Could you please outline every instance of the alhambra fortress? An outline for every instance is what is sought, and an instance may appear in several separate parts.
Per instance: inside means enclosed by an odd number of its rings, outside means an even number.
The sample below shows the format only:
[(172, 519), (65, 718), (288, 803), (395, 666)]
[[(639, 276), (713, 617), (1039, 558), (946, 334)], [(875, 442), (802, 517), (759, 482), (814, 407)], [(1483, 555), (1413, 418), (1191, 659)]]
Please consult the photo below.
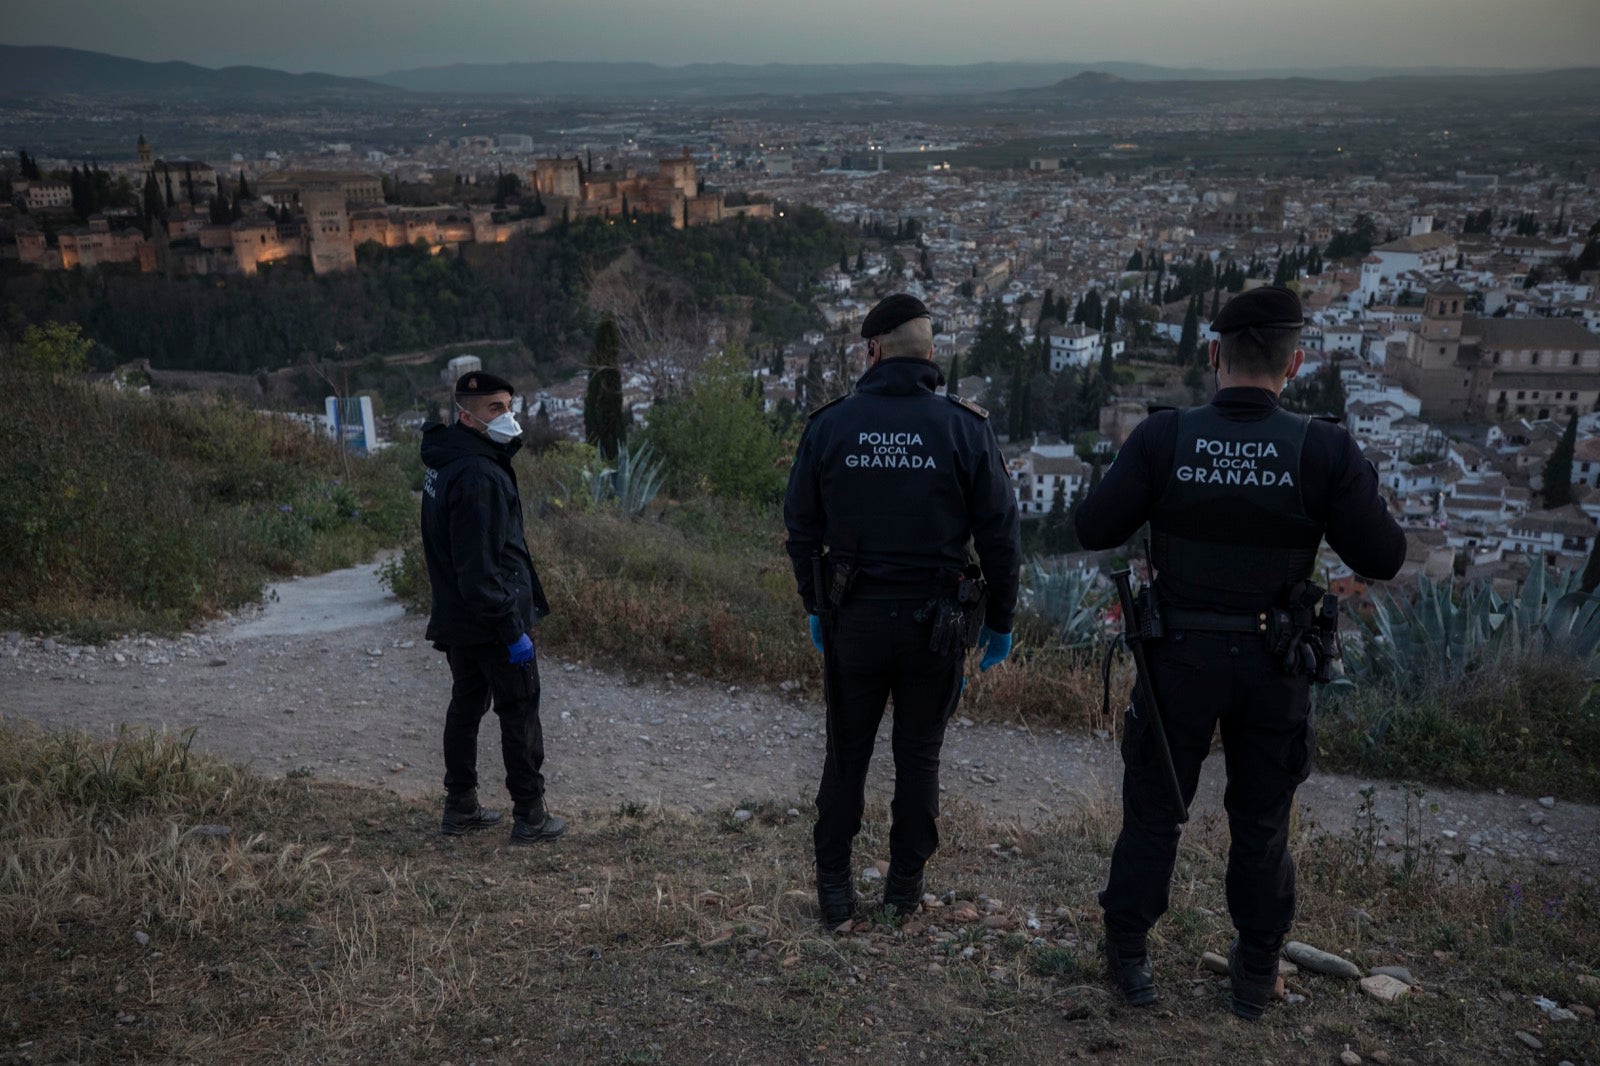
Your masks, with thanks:
[[(369, 243), (389, 249), (420, 244), (435, 252), (464, 245), (502, 243), (519, 234), (544, 232), (565, 220), (596, 219), (625, 222), (656, 214), (678, 229), (738, 217), (770, 217), (771, 203), (728, 204), (721, 192), (703, 189), (690, 155), (660, 160), (654, 173), (638, 173), (634, 167), (592, 172), (577, 158), (540, 159), (517, 175), (522, 191), (518, 208), (475, 205), (400, 206), (386, 202), (384, 182), (379, 174), (348, 171), (281, 170), (258, 175), (249, 198), (239, 197), (235, 219), (215, 221), (209, 207), (214, 191), (234, 188), (231, 177), (200, 161), (158, 159), (142, 135), (137, 145), (137, 171), (128, 174), (136, 188), (153, 186), (166, 205), (163, 218), (151, 220), (149, 236), (132, 218), (90, 217), (86, 225), (60, 227), (52, 237), (43, 226), (19, 226), (15, 238), (20, 262), (44, 270), (65, 270), (121, 264), (178, 275), (256, 274), (262, 265), (301, 258), (319, 275), (356, 269), (356, 249)], [(40, 180), (23, 191), (30, 211), (46, 215), (71, 204), (67, 182)]]

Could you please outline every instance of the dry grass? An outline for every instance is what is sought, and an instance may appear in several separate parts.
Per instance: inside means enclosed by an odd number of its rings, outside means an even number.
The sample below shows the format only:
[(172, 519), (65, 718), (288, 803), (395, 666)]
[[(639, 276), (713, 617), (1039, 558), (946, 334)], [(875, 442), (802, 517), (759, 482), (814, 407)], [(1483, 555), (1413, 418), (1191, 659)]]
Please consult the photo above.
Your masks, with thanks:
[[(1340, 1048), (1387, 1049), (1398, 1061), (1471, 1062), (1515, 1051), (1513, 1029), (1541, 1031), (1551, 1060), (1600, 1057), (1594, 1024), (1544, 1025), (1528, 997), (1600, 1000), (1578, 977), (1594, 971), (1600, 924), (1591, 895), (1561, 878), (1521, 882), (1513, 909), (1501, 881), (1462, 877), (1457, 884), (1368, 864), (1357, 840), (1298, 840), (1304, 903), (1297, 935), (1370, 964), (1402, 962), (1418, 974), (1428, 993), (1397, 1008), (1381, 1007), (1339, 981), (1297, 978), (1308, 1003), (1274, 1010), (1263, 1025), (1246, 1026), (1223, 1013), (1221, 982), (1197, 972), (1200, 951), (1226, 949), (1218, 826), (1198, 824), (1185, 840), (1169, 916), (1154, 946), (1165, 995), (1159, 1010), (1133, 1013), (1115, 1005), (1098, 975), (1095, 901), (1115, 825), (1102, 809), (1036, 828), (987, 823), (971, 809), (948, 810), (931, 886), (968, 900), (994, 899), (1005, 929), (955, 920), (947, 907), (899, 927), (865, 922), (848, 938), (816, 929), (808, 873), (809, 815), (788, 816), (786, 804), (751, 803), (752, 819), (688, 818), (631, 806), (579, 814), (566, 840), (533, 850), (508, 849), (499, 832), (451, 842), (436, 837), (435, 811), (374, 792), (296, 781), (270, 782), (195, 756), (172, 737), (125, 737), (119, 749), (0, 723), (5, 808), (0, 923), (7, 963), (0, 971), (0, 1061), (155, 1060), (701, 1062), (1049, 1062), (1090, 1054), (1106, 1061), (1332, 1061)], [(885, 854), (886, 811), (873, 808), (863, 832), (860, 862)], [(227, 836), (205, 836), (198, 825), (228, 824)]]

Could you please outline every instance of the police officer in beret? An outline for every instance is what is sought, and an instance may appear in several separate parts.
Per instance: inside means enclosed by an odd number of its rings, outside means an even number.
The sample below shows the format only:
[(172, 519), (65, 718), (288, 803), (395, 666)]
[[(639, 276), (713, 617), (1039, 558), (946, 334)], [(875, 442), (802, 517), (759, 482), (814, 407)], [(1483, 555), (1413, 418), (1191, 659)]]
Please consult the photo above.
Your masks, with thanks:
[[(882, 903), (898, 915), (914, 913), (923, 898), (923, 867), (938, 845), (938, 769), (945, 728), (962, 690), (964, 653), (975, 643), (982, 648), (981, 669), (987, 670), (1009, 656), (1020, 565), (1018, 509), (1000, 450), (982, 407), (935, 392), (945, 381), (934, 361), (930, 314), (920, 300), (902, 293), (879, 302), (862, 323), (871, 362), (851, 393), (812, 412), (791, 470), (785, 503), (787, 545), (814, 642), (824, 659), (828, 744), (818, 796), (814, 842), (819, 905), (824, 923), (833, 928), (852, 918), (856, 904), (850, 852), (862, 818), (866, 775), (886, 701), (893, 696), (894, 787), (889, 869)], [(969, 543), (974, 544), (981, 566), (971, 563)]]
[(539, 714), (540, 684), (531, 629), (550, 611), (526, 543), (522, 508), (512, 458), (521, 446), (521, 427), (511, 410), (513, 384), (489, 373), (473, 372), (458, 378), (454, 394), (456, 417), (450, 425), (431, 423), (423, 429), (421, 453), (425, 468), (421, 521), (423, 548), (432, 589), (432, 612), (425, 636), (446, 654), (452, 677), (452, 693), (444, 726), (445, 799), (441, 833), (455, 836), (501, 823), (502, 812), (483, 808), (478, 801), (476, 764), (479, 723), (492, 704), (499, 721), (507, 788), (514, 804), (510, 843), (527, 845), (561, 836), (566, 823), (546, 810), (543, 741)]
[[(1279, 394), (1303, 365), (1301, 300), (1289, 288), (1270, 285), (1235, 296), (1216, 317), (1208, 356), (1218, 385), (1210, 405), (1189, 409), (1155, 411), (1134, 430), (1106, 475), (1076, 511), (1080, 543), (1092, 550), (1118, 548), (1149, 523), (1156, 609), (1164, 620), (1164, 637), (1146, 644), (1150, 671), (1184, 801), (1190, 803), (1215, 730), (1220, 726), (1228, 782), (1224, 798), (1230, 833), (1225, 895), (1237, 936), (1230, 951), (1232, 1012), (1258, 1019), (1275, 989), (1277, 956), (1294, 916), (1295, 886), (1287, 829), (1296, 789), (1309, 775), (1315, 748), (1310, 701), (1310, 657), (1298, 653), (1297, 636), (1263, 620), (1306, 619), (1305, 603), (1322, 539), (1356, 572), (1370, 579), (1389, 580), (1405, 558), (1405, 537), (1380, 495), (1376, 472), (1337, 420), (1302, 416), (1282, 409)], [(1146, 712), (1129, 715), (1124, 736), (1123, 822), (1101, 897), (1110, 973), (1129, 1005), (1145, 1005), (1157, 998), (1145, 936), (1165, 910), (1179, 839), (1178, 816), (1160, 767)]]

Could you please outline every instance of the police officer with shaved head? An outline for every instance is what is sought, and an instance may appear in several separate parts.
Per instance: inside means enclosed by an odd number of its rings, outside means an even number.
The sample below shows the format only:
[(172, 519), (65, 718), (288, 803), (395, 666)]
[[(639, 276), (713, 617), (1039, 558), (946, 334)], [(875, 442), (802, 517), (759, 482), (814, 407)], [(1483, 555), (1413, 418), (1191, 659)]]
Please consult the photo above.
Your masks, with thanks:
[[(1230, 834), (1225, 896), (1237, 936), (1230, 950), (1232, 1012), (1247, 1019), (1259, 1018), (1274, 991), (1278, 953), (1294, 916), (1295, 884), (1287, 831), (1296, 789), (1310, 773), (1315, 747), (1309, 686), (1326, 677), (1326, 657), (1336, 653), (1336, 611), (1311, 582), (1322, 540), (1359, 575), (1383, 581), (1394, 577), (1405, 558), (1405, 538), (1380, 496), (1376, 472), (1336, 419), (1308, 418), (1280, 407), (1280, 393), (1303, 365), (1301, 300), (1289, 288), (1270, 285), (1235, 296), (1215, 318), (1209, 356), (1218, 386), (1211, 404), (1191, 409), (1155, 411), (1135, 429), (1104, 478), (1077, 509), (1075, 524), (1082, 544), (1088, 549), (1116, 549), (1149, 523), (1153, 580), (1143, 614), (1160, 617), (1159, 638), (1142, 641), (1184, 808), (1193, 798), (1201, 767), (1219, 726), (1228, 776), (1224, 799)], [(1180, 815), (1140, 684), (1123, 733), (1123, 823), (1101, 898), (1110, 975), (1129, 1005), (1146, 1005), (1157, 998), (1146, 935), (1166, 909), (1179, 838)]]
[(964, 685), (964, 654), (975, 644), (982, 648), (981, 669), (987, 670), (1009, 656), (1020, 566), (1019, 511), (998, 445), (982, 407), (935, 391), (945, 382), (934, 356), (930, 311), (914, 297), (900, 293), (878, 303), (862, 323), (870, 364), (851, 392), (811, 414), (793, 464), (785, 501), (787, 544), (815, 646), (823, 654), (828, 737), (814, 831), (818, 899), (823, 922), (831, 928), (852, 919), (856, 905), (850, 853), (863, 814), (865, 782), (880, 720), (891, 695), (894, 706), (892, 743), (895, 771), (889, 867), (882, 903), (899, 916), (914, 913), (923, 898), (923, 868), (938, 846), (939, 759), (946, 726)]

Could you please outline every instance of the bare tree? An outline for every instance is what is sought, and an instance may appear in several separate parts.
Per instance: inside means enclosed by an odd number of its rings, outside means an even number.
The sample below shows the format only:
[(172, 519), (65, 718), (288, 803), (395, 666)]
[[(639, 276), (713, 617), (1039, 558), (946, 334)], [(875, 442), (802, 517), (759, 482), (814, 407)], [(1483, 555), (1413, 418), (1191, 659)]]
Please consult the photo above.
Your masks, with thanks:
[(663, 397), (678, 391), (704, 360), (713, 326), (699, 310), (692, 289), (683, 280), (644, 262), (632, 249), (603, 269), (591, 272), (588, 279), (589, 307), (598, 316), (610, 315), (618, 330), (622, 365), (646, 377), (652, 396)]

